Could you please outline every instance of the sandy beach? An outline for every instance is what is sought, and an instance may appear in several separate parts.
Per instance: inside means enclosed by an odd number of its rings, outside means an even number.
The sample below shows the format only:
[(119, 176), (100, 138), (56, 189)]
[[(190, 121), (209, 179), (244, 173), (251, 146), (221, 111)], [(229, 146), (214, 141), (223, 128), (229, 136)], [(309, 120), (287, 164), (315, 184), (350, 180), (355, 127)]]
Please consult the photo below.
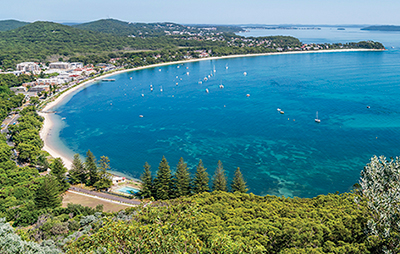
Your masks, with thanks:
[[(296, 51), (290, 52), (270, 53), (252, 54), (240, 55), (234, 55), (218, 57), (210, 57), (206, 58), (194, 59), (172, 62), (157, 64), (146, 66), (123, 70), (116, 71), (88, 81), (71, 88), (67, 90), (57, 98), (53, 101), (49, 102), (41, 111), (48, 111), (62, 101), (69, 95), (75, 92), (81, 88), (92, 83), (111, 76), (117, 75), (122, 73), (145, 69), (152, 68), (169, 65), (174, 65), (186, 63), (193, 62), (208, 60), (226, 59), (230, 58), (247, 57), (263, 56), (272, 55), (293, 54), (316, 53), (329, 53), (340, 52), (363, 51), (381, 51), (383, 50), (369, 49), (342, 49), (338, 50), (329, 50), (307, 51)], [(70, 169), (72, 164), (72, 157), (64, 155), (54, 147), (49, 144), (50, 133), (54, 124), (49, 116), (52, 113), (48, 113), (38, 112), (45, 120), (42, 128), (40, 132), (40, 136), (44, 142), (43, 150), (47, 151), (52, 157), (57, 158), (61, 158), (68, 169)]]

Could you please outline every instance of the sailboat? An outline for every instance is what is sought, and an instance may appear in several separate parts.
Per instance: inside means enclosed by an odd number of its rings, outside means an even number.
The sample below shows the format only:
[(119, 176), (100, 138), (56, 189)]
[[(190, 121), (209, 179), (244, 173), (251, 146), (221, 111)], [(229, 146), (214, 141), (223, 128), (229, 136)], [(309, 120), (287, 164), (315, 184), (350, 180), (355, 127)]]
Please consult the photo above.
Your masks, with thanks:
[(318, 119), (318, 110), (316, 113), (316, 117), (315, 122), (320, 123), (321, 121), (322, 120)]

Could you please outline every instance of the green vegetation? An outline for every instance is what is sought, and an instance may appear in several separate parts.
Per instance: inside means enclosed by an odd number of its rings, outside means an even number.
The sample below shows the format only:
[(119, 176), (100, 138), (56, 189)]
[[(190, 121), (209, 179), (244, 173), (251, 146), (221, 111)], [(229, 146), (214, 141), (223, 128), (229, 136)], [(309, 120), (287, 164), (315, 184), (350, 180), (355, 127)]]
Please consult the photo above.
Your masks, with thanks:
[(101, 229), (91, 231), (77, 240), (67, 243), (63, 249), (68, 253), (94, 253), (100, 250), (110, 253), (147, 253), (151, 251), (155, 253), (183, 252), (194, 253), (371, 253), (375, 251), (376, 245), (369, 243), (363, 231), (367, 221), (365, 216), (367, 212), (365, 206), (359, 206), (353, 202), (354, 195), (348, 194), (319, 196), (313, 199), (283, 198), (270, 196), (262, 197), (249, 194), (218, 192), (212, 192), (167, 202), (163, 201), (162, 206), (142, 206), (126, 209), (126, 213), (102, 218), (103, 224)]
[(15, 29), (26, 25), (30, 23), (26, 22), (25, 22), (14, 20), (1, 20), (0, 23), (0, 31), (6, 31)]

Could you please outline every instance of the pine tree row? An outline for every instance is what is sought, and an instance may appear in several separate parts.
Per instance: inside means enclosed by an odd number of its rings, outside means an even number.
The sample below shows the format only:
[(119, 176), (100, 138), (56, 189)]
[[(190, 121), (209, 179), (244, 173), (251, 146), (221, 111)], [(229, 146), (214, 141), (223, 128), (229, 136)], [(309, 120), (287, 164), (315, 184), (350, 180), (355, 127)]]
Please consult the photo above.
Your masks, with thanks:
[(79, 156), (79, 154), (75, 154), (74, 157), (71, 169), (69, 173), (70, 180), (72, 184), (85, 184), (88, 186), (92, 186), (99, 190), (109, 188), (112, 184), (112, 179), (111, 174), (106, 171), (110, 169), (110, 163), (109, 158), (102, 155), (98, 163), (96, 163), (96, 159), (92, 152), (89, 149), (86, 154), (86, 158), (85, 162), (82, 162)]
[[(187, 165), (181, 157), (179, 161), (174, 175), (172, 172), (165, 157), (163, 156), (156, 173), (156, 177), (153, 179), (150, 165), (146, 162), (144, 166), (144, 171), (141, 176), (142, 184), (142, 188), (138, 195), (142, 198), (150, 198), (152, 197), (157, 200), (163, 200), (181, 197), (204, 192), (213, 191), (228, 191), (227, 178), (221, 161), (219, 161), (213, 177), (210, 190), (209, 177), (201, 159), (198, 163), (194, 177), (191, 178)], [(238, 167), (235, 172), (235, 176), (230, 186), (230, 191), (244, 193), (248, 191), (247, 187), (242, 174)]]

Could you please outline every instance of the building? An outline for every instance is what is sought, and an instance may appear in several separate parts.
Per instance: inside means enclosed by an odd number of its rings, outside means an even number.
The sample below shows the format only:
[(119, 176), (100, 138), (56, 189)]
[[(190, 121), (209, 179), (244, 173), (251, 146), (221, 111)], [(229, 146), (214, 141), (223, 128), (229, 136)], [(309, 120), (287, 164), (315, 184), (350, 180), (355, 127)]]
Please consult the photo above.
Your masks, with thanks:
[(50, 63), (49, 65), (49, 69), (53, 69), (66, 70), (71, 69), (71, 64), (66, 62), (53, 62), (55, 63)]
[(70, 68), (73, 69), (79, 68), (83, 68), (83, 63), (77, 62), (72, 62), (74, 63), (70, 63)]
[(126, 178), (124, 177), (113, 176), (112, 179), (112, 183), (115, 184), (122, 183), (126, 181)]
[(50, 90), (49, 85), (38, 85), (34, 87), (31, 87), (29, 90), (29, 92), (34, 92), (39, 93), (43, 91), (48, 91)]
[(26, 87), (22, 86), (18, 86), (20, 87), (12, 87), (9, 89), (15, 93), (15, 94), (24, 93), (27, 91)]
[(38, 73), (40, 72), (40, 66), (37, 64), (33, 62), (24, 62), (22, 63), (18, 63), (16, 67), (17, 71), (25, 72), (29, 72)]

